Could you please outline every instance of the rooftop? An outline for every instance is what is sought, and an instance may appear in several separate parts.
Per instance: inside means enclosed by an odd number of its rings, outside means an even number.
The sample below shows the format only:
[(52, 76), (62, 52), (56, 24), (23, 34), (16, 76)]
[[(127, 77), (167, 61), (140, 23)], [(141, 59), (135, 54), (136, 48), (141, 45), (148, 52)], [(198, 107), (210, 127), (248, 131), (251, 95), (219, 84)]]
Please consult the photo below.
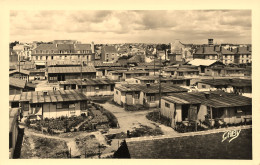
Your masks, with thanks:
[(115, 47), (116, 46), (103, 46), (103, 50), (107, 53), (117, 53), (117, 51)]
[(45, 95), (43, 91), (25, 92), (15, 95), (9, 95), (9, 102), (27, 101), (30, 103), (40, 103), (57, 102), (74, 101), (78, 101), (87, 100), (87, 97), (83, 94), (79, 92), (76, 90), (56, 90), (52, 91), (45, 91), (48, 93), (46, 94)]
[(201, 79), (201, 81), (198, 81), (205, 84), (208, 84), (214, 86), (234, 86), (239, 87), (248, 86), (252, 86), (252, 80), (248, 79), (241, 79), (235, 78), (237, 79)]
[(20, 88), (24, 88), (26, 84), (26, 81), (21, 79), (10, 77), (9, 78), (9, 85), (12, 86)]
[[(121, 91), (126, 91), (124, 92), (131, 91), (142, 91), (146, 93), (159, 93), (159, 84), (150, 84), (149, 88), (146, 84), (121, 84), (121, 85), (114, 87), (117, 89)], [(180, 87), (176, 85), (169, 85), (164, 84), (161, 88), (162, 93), (166, 93), (181, 92), (187, 92), (188, 90), (184, 88)]]
[(82, 67), (82, 69), (81, 71), (81, 67), (49, 67), (48, 69), (48, 73), (80, 73), (82, 71), (83, 73), (92, 72), (96, 72), (96, 69), (92, 66), (86, 66)]
[(30, 71), (25, 70), (21, 69), (20, 70), (20, 72), (19, 71), (19, 70), (16, 69), (16, 70), (9, 71), (9, 75), (13, 74), (14, 73), (20, 73), (27, 75), (29, 75)]
[(65, 81), (60, 81), (59, 84), (71, 84), (82, 85), (80, 84), (88, 86), (95, 85), (104, 85), (115, 84), (115, 81), (108, 79), (84, 79), (84, 81), (82, 81), (78, 79), (73, 79)]
[[(161, 99), (163, 99), (173, 103), (182, 104), (204, 104), (215, 108), (230, 107), (245, 106), (252, 105), (252, 99), (247, 97), (242, 96), (231, 93), (228, 93), (220, 91), (216, 91), (212, 92), (200, 92), (180, 93), (174, 93), (170, 95), (172, 96), (166, 96)], [(205, 94), (209, 94), (209, 98), (206, 98)]]
[(216, 63), (220, 64), (224, 64), (221, 62), (216, 60), (202, 59), (195, 59), (193, 60), (188, 62), (188, 64), (190, 64), (196, 66), (210, 66)]

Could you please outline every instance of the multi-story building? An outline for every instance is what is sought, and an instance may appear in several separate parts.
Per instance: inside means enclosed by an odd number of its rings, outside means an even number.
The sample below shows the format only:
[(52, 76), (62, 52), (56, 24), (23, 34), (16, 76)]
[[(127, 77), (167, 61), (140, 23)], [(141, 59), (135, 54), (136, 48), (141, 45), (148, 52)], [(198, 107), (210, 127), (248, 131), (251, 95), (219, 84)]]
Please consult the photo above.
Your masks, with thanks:
[(94, 60), (94, 54), (91, 49), (91, 44), (42, 44), (40, 45), (32, 51), (32, 61), (39, 62), (43, 62), (55, 60), (68, 60), (83, 61), (88, 62)]
[(247, 46), (248, 47), (240, 47), (230, 50), (235, 54), (234, 57), (234, 63), (242, 64), (245, 63), (249, 63), (253, 62), (251, 60), (252, 56), (251, 58), (251, 47)]
[(107, 62), (114, 62), (118, 60), (118, 56), (119, 56), (116, 48), (114, 47), (116, 46), (103, 46), (101, 52), (101, 60)]
[(216, 50), (219, 54), (219, 60), (225, 64), (235, 63), (234, 62), (235, 58), (234, 53), (220, 46), (221, 47), (215, 47), (215, 52)]
[(217, 60), (218, 58), (218, 53), (216, 52), (215, 47), (204, 47), (206, 46), (198, 48), (196, 52), (193, 55), (193, 59), (208, 59)]

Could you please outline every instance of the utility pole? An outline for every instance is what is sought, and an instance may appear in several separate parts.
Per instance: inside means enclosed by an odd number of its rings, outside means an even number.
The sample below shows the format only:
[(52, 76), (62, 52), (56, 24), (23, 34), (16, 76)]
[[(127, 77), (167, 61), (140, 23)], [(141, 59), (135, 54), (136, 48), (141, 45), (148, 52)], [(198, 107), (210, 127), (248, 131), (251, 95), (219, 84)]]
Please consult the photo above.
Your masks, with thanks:
[(154, 55), (154, 77), (155, 75), (155, 61), (156, 55)]
[[(161, 55), (160, 57), (160, 66), (159, 79), (159, 108), (161, 108)], [(160, 118), (160, 109), (159, 111), (159, 120)]]
[(80, 56), (80, 60), (81, 72), (81, 93), (83, 93), (83, 92), (82, 89), (83, 91), (82, 86), (82, 78), (83, 80), (82, 73), (82, 56)]

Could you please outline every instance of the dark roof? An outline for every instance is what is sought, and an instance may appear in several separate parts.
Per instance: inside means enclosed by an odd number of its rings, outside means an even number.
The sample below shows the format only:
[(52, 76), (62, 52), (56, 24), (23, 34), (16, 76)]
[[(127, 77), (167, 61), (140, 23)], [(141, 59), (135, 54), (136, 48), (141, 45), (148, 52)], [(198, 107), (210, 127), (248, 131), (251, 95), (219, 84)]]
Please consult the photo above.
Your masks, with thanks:
[(102, 85), (115, 84), (115, 81), (108, 79), (84, 79), (84, 81), (82, 81), (78, 79), (70, 79), (72, 80), (63, 81), (59, 81), (59, 84), (71, 84), (82, 85), (80, 84), (89, 86), (94, 85)]
[(162, 69), (167, 72), (167, 71), (171, 71), (184, 72), (199, 72), (199, 70), (197, 69), (183, 67), (179, 68), (168, 68)]
[(56, 44), (40, 44), (39, 46), (34, 49), (35, 50), (73, 50), (71, 51), (78, 50), (91, 50), (91, 45), (89, 44), (57, 44), (57, 47)]
[(214, 51), (214, 47), (201, 47), (193, 54), (212, 54), (217, 55), (217, 53), (218, 52)]
[[(159, 80), (159, 77), (157, 76), (138, 76), (140, 77), (135, 77), (135, 79), (142, 80)], [(191, 78), (183, 78), (169, 77), (161, 77), (161, 81), (164, 81), (169, 80), (167, 81), (174, 80), (188, 80)]]
[(21, 94), (13, 95), (9, 95), (9, 102), (28, 101), (30, 102), (28, 103), (41, 103), (56, 102), (75, 101), (87, 100), (87, 97), (83, 94), (79, 92), (76, 90), (56, 90), (52, 91), (47, 91), (48, 94), (46, 95), (45, 96), (43, 91), (27, 92), (22, 92)]
[[(81, 67), (49, 67), (48, 69), (48, 73), (80, 73), (81, 71)], [(96, 69), (92, 66), (84, 66), (83, 68), (82, 66), (82, 71), (83, 73), (92, 72), (96, 72)]]
[(144, 84), (121, 84), (115, 87), (115, 88), (121, 91), (127, 92), (128, 91), (142, 91), (140, 90), (146, 87), (146, 85)]
[(82, 63), (78, 60), (52, 60), (47, 62), (47, 66), (63, 65), (79, 65)]
[[(252, 99), (247, 97), (242, 96), (231, 93), (227, 93), (222, 91), (215, 91), (213, 92), (199, 92), (181, 93), (177, 93), (169, 94), (172, 96), (166, 96), (161, 99), (163, 99), (173, 103), (182, 104), (202, 104), (216, 108), (227, 107), (232, 107), (243, 106), (252, 105)], [(206, 98), (205, 94), (209, 94), (209, 98)]]
[(239, 79), (235, 78), (237, 79), (203, 79), (198, 82), (202, 83), (207, 84), (214, 86), (234, 86), (239, 87), (248, 86), (252, 86), (252, 80), (248, 79)]
[[(241, 157), (241, 154), (233, 154), (240, 148), (239, 144), (235, 150), (234, 147), (238, 145), (232, 144), (235, 146), (229, 146), (234, 151), (230, 153), (230, 150), (220, 149), (228, 145), (220, 141), (217, 145), (206, 140), (221, 137), (225, 132), (233, 130), (239, 130), (243, 129), (242, 132), (244, 131), (249, 134), (250, 134), (252, 130), (251, 126), (246, 127), (241, 127), (237, 128), (235, 127), (215, 129), (206, 131), (191, 132), (185, 133), (181, 133), (173, 135), (151, 136), (131, 138), (128, 138), (124, 140), (119, 148), (115, 153), (115, 158), (121, 158), (144, 159), (205, 159), (223, 159), (223, 155), (229, 155), (225, 158), (232, 158), (236, 159)], [(250, 146), (250, 140), (246, 144), (245, 142), (245, 146)], [(217, 155), (221, 153), (221, 156)], [(246, 137), (244, 133), (242, 134)], [(236, 143), (240, 144), (241, 142)], [(217, 148), (213, 147), (217, 146)], [(245, 139), (251, 139), (247, 138)], [(221, 147), (218, 146), (221, 145)]]
[[(233, 51), (231, 52), (234, 52), (236, 54), (251, 54), (250, 49), (246, 47), (239, 47), (231, 50)], [(248, 49), (249, 49), (249, 50), (248, 51)]]
[(116, 46), (103, 46), (103, 50), (107, 53), (117, 53), (117, 51), (115, 47)]
[(26, 82), (27, 81), (16, 78), (9, 77), (9, 85), (12, 86), (20, 88), (24, 88), (26, 83)]
[[(187, 92), (188, 90), (179, 86), (175, 85), (169, 85), (164, 84), (162, 85), (161, 86), (161, 92), (164, 93), (172, 93)], [(147, 87), (141, 90), (145, 93), (159, 93), (159, 84), (151, 84), (150, 87)]]

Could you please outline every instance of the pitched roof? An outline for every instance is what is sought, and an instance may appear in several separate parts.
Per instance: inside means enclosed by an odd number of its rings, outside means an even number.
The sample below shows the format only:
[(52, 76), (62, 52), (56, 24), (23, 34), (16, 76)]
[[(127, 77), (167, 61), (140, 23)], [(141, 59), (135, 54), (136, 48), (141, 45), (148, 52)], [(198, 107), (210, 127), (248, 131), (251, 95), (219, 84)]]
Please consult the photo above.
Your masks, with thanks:
[(214, 51), (214, 47), (201, 47), (193, 54), (210, 54), (217, 55), (217, 53), (218, 52)]
[(39, 46), (34, 49), (35, 50), (73, 50), (71, 51), (78, 50), (91, 50), (91, 44), (56, 44), (58, 45), (54, 44), (40, 44)]
[(78, 79), (70, 79), (72, 80), (63, 81), (59, 81), (59, 84), (71, 84), (82, 85), (80, 84), (89, 86), (94, 85), (104, 85), (115, 84), (115, 81), (108, 79), (84, 79), (84, 81), (82, 81)]
[(211, 85), (214, 86), (232, 86), (239, 87), (248, 86), (252, 86), (252, 80), (248, 79), (241, 79), (235, 78), (237, 79), (202, 79), (199, 81), (198, 82)]
[[(164, 84), (162, 85), (161, 86), (161, 92), (164, 93), (172, 93), (187, 92), (188, 90), (179, 86), (175, 85)], [(142, 91), (145, 93), (159, 93), (159, 84), (151, 84), (150, 87), (143, 88)]]
[[(252, 105), (252, 99), (247, 97), (242, 96), (231, 93), (227, 93), (222, 91), (214, 91), (212, 92), (200, 92), (180, 93), (174, 93), (169, 95), (171, 96), (166, 96), (161, 99), (163, 99), (173, 103), (182, 104), (202, 104), (216, 108), (229, 107), (234, 107), (243, 106)], [(209, 98), (206, 98), (205, 94), (209, 94)]]
[[(247, 142), (243, 143), (243, 148), (251, 148), (250, 141), (250, 138), (247, 138), (247, 134), (251, 136), (252, 130), (252, 126), (246, 126), (242, 127), (235, 127), (215, 129), (206, 131), (190, 132), (171, 135), (151, 136), (131, 138), (128, 138), (123, 141), (119, 149), (115, 152), (114, 156), (117, 158), (147, 159), (222, 159), (225, 157), (222, 155), (226, 155), (225, 159), (226, 158), (232, 159), (241, 159), (241, 155), (244, 155), (244, 152), (236, 152), (242, 147), (238, 144), (242, 142), (237, 141), (237, 144), (231, 144), (233, 145), (228, 147), (233, 151), (227, 150), (220, 150), (228, 145), (223, 143), (219, 139), (217, 144), (206, 140), (222, 137), (223, 133), (228, 131), (235, 130), (242, 130), (243, 134), (240, 134), (241, 138), (243, 136), (244, 139), (249, 139)], [(249, 155), (246, 155), (247, 159), (251, 159), (250, 152)], [(213, 147), (218, 146), (217, 150)]]
[(196, 66), (210, 66), (216, 63), (218, 63), (223, 64), (223, 63), (217, 60), (203, 59), (195, 59), (193, 60), (188, 62), (188, 64), (190, 64)]
[(103, 46), (103, 50), (107, 53), (117, 53), (117, 51), (115, 47), (116, 46)]
[[(239, 47), (234, 49), (231, 51), (235, 53), (233, 54), (251, 54), (250, 49), (246, 47)], [(249, 49), (249, 50), (248, 51), (248, 49)]]
[(92, 62), (88, 62), (87, 64), (93, 66), (97, 67), (95, 68), (102, 67), (120, 67), (123, 65), (119, 63), (105, 63), (101, 61), (90, 61)]
[(21, 94), (13, 95), (9, 95), (9, 102), (28, 101), (30, 102), (28, 103), (40, 103), (57, 102), (74, 101), (78, 101), (87, 100), (87, 97), (83, 94), (76, 90), (56, 90), (54, 91), (47, 91), (47, 96), (46, 94), (45, 96), (43, 91), (27, 92), (22, 92)]
[[(135, 77), (135, 79), (142, 80), (157, 80), (160, 78), (157, 76), (137, 76), (139, 77)], [(175, 77), (161, 77), (161, 81), (165, 81), (178, 80), (188, 80), (191, 78), (187, 78), (177, 77), (179, 78)]]
[(149, 74), (149, 72), (144, 70), (129, 70), (124, 73), (129, 74), (141, 73), (145, 73)]
[[(80, 73), (81, 71), (81, 67), (49, 67), (48, 69), (48, 73)], [(96, 69), (92, 66), (84, 66), (83, 68), (82, 66), (82, 71), (83, 73), (92, 72), (96, 72)]]
[(25, 70), (21, 69), (20, 70), (20, 72), (19, 71), (19, 70), (15, 69), (17, 70), (9, 71), (9, 75), (15, 73), (21, 73), (24, 74), (29, 75), (30, 71)]
[(24, 88), (25, 87), (26, 81), (21, 79), (10, 77), (9, 78), (9, 85), (12, 86), (20, 88)]

